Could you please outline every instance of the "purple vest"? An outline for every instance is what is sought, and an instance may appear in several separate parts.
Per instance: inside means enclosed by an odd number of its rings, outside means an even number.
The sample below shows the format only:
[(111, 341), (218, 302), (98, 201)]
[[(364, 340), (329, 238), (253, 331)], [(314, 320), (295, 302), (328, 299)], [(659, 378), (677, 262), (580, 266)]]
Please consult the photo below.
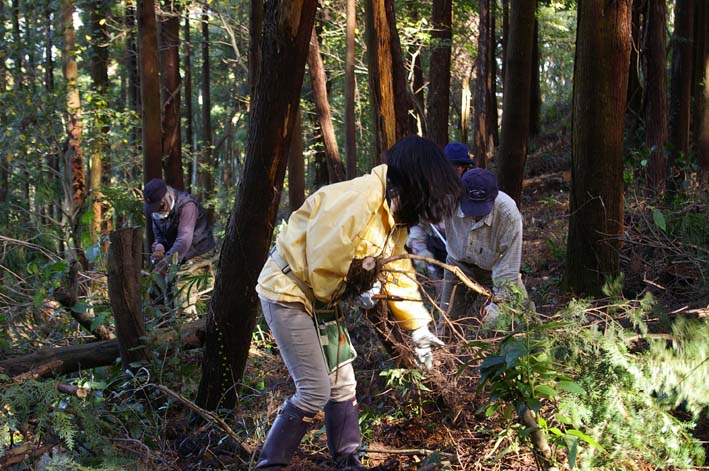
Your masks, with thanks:
[(184, 262), (192, 258), (203, 254), (215, 247), (216, 243), (213, 237), (210, 225), (208, 224), (206, 212), (203, 208), (191, 194), (174, 189), (176, 198), (174, 207), (167, 218), (163, 219), (152, 219), (156, 240), (165, 246), (166, 251), (169, 251), (177, 238), (180, 219), (181, 210), (184, 205), (188, 203), (193, 203), (197, 206), (198, 214), (193, 235), (192, 243), (182, 260)]

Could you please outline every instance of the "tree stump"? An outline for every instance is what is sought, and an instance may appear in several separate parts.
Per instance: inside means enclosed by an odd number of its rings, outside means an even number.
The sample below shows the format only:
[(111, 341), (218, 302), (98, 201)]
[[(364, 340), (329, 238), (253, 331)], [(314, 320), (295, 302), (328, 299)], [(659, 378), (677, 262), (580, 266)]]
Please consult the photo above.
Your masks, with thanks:
[(115, 321), (121, 359), (124, 368), (129, 368), (131, 363), (148, 360), (148, 353), (143, 342), (146, 334), (142, 313), (142, 307), (140, 275), (142, 264), (142, 229), (138, 227), (117, 230), (110, 234), (110, 246), (108, 254), (108, 290)]

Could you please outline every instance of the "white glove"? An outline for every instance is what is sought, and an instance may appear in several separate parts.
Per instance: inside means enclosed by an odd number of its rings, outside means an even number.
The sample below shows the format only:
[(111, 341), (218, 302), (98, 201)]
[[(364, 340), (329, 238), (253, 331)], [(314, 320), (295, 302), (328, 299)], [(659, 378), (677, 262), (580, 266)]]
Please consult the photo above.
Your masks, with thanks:
[[(428, 264), (426, 261), (418, 259), (413, 259), (413, 262), (417, 270), (424, 273), (427, 271)], [(428, 250), (421, 250), (415, 254), (421, 256), (430, 258), (434, 258), (433, 254)]]
[(363, 309), (368, 310), (374, 308), (378, 302), (378, 299), (374, 299), (374, 296), (379, 294), (381, 291), (381, 282), (376, 281), (372, 287), (368, 290), (358, 295), (354, 298), (354, 303), (359, 307)]
[(494, 328), (497, 324), (497, 322), (500, 316), (500, 310), (496, 303), (491, 302), (484, 306), (485, 316), (483, 322), (483, 326), (487, 328)]
[(433, 367), (433, 359), (432, 346), (444, 346), (445, 344), (429, 330), (428, 326), (424, 326), (411, 331), (412, 340), (417, 361), (420, 366), (424, 366), (428, 371)]

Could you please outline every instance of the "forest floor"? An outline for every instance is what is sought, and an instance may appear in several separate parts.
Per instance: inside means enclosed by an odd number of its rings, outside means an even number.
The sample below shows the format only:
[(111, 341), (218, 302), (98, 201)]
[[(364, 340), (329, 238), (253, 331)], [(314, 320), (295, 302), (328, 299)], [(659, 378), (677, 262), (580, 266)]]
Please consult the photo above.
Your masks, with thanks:
[[(368, 467), (381, 470), (419, 470), (452, 469), (456, 470), (537, 469), (533, 455), (528, 447), (518, 447), (516, 440), (510, 440), (511, 432), (498, 415), (486, 418), (484, 411), (487, 395), (478, 391), (479, 376), (475, 354), (466, 344), (465, 338), (453, 335), (446, 338), (447, 346), (437, 350), (435, 370), (428, 381), (420, 382), (417, 375), (398, 370), (397, 362), (384, 351), (370, 323), (361, 317), (348, 320), (354, 344), (359, 354), (354, 366), (358, 382), (357, 395), (359, 402), (363, 435), (363, 463)], [(523, 280), (540, 315), (555, 313), (571, 299), (561, 290), (569, 210), (570, 166), (569, 140), (555, 134), (539, 144), (540, 151), (530, 157), (531, 170), (524, 182), (522, 214), (524, 218)], [(254, 450), (258, 449), (283, 400), (293, 393), (293, 384), (274, 343), (265, 330), (261, 340), (253, 343), (245, 377), (246, 389), (235, 421), (244, 426), (246, 443)], [(330, 469), (322, 412), (293, 459), (289, 470)], [(208, 454), (203, 447), (181, 460), (181, 469), (248, 469), (248, 465), (234, 465), (231, 450), (213, 446)], [(622, 259), (631, 290), (640, 293), (638, 275), (632, 245)], [(687, 298), (667, 296), (662, 300), (668, 310), (706, 308), (707, 299), (697, 299), (692, 306), (685, 303)], [(708, 433), (705, 421), (696, 431), (706, 442)], [(472, 340), (478, 332), (468, 326), (463, 335)], [(492, 333), (489, 342), (503, 336), (504, 332)], [(654, 275), (645, 270), (641, 278), (647, 281)], [(636, 470), (654, 469), (637, 463)]]

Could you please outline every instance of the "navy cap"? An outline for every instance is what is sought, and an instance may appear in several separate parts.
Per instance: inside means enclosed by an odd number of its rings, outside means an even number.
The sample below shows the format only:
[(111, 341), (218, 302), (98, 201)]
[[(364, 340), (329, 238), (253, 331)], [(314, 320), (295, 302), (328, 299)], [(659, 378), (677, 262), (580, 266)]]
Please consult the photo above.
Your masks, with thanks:
[(487, 215), (493, 210), (494, 202), (499, 192), (495, 174), (486, 169), (474, 168), (466, 172), (462, 177), (462, 182), (465, 190), (465, 194), (461, 200), (461, 209), (465, 216), (478, 217), (482, 217)]
[(446, 156), (450, 163), (454, 164), (467, 165), (474, 165), (474, 161), (469, 157), (469, 150), (468, 146), (463, 143), (459, 142), (451, 142), (446, 145), (444, 152)]
[(144, 200), (144, 210), (147, 215), (151, 215), (153, 213), (158, 211), (161, 205), (163, 198), (167, 191), (167, 186), (162, 179), (154, 178), (145, 184), (143, 192)]

